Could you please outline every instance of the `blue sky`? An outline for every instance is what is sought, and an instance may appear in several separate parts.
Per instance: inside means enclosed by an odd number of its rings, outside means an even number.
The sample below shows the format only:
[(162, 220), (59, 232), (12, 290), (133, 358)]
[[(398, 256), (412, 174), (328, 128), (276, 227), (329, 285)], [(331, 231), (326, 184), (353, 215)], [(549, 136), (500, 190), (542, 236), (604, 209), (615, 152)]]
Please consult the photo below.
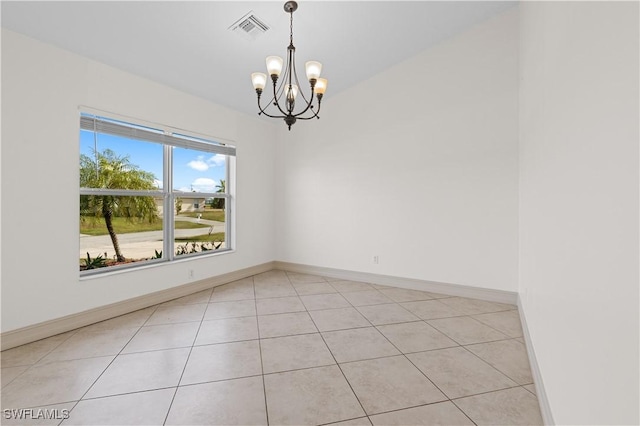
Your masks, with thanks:
[[(181, 148), (173, 148), (174, 189), (189, 192), (193, 190), (197, 192), (216, 192), (216, 187), (225, 176), (225, 157), (211, 153)], [(128, 155), (131, 163), (146, 171), (153, 173), (158, 181), (159, 187), (162, 187), (163, 148), (161, 144), (130, 139), (122, 137), (104, 134), (98, 134), (97, 146), (99, 152), (110, 149), (120, 155)], [(93, 132), (80, 130), (80, 153), (93, 157), (94, 147), (94, 141)]]

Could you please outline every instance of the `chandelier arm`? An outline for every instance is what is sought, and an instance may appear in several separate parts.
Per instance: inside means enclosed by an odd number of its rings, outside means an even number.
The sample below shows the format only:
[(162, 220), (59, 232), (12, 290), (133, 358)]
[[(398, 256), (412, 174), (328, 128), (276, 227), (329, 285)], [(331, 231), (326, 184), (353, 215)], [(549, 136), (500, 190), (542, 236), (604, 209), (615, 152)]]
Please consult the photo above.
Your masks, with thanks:
[(313, 115), (306, 117), (297, 117), (297, 119), (302, 120), (310, 120), (314, 118), (315, 118), (319, 119), (318, 112), (317, 112), (312, 109)]
[(266, 112), (266, 108), (268, 107), (263, 108), (260, 101), (261, 99), (261, 92), (258, 92), (257, 101), (260, 112), (259, 111), (258, 115), (262, 115), (263, 114), (268, 117), (273, 118), (283, 118), (286, 116), (280, 116), (272, 115)]
[(306, 97), (299, 82), (299, 79), (297, 75), (297, 70), (295, 66), (295, 49), (293, 53), (291, 70), (292, 70), (293, 78), (295, 82), (298, 87), (298, 95), (305, 101), (306, 107), (300, 112), (294, 115), (292, 110), (291, 112), (294, 117), (299, 117), (304, 114), (312, 107), (314, 98), (314, 91), (315, 81), (311, 82), (311, 95), (308, 101)]
[(311, 96), (311, 100), (309, 101), (307, 101), (307, 105), (306, 108), (297, 114), (293, 115), (296, 117), (298, 117), (304, 114), (311, 108), (313, 108), (313, 101), (314, 89), (312, 85)]
[(276, 116), (273, 118), (283, 118), (285, 117), (289, 114), (283, 110), (280, 105), (278, 101), (277, 88), (276, 90), (277, 84), (277, 80), (273, 80), (273, 92), (274, 90), (273, 104), (275, 105), (282, 115), (283, 116)]
[(314, 114), (308, 117), (298, 117), (298, 119), (303, 120), (309, 120), (315, 118), (319, 119), (320, 118), (318, 114), (319, 114), (321, 107), (321, 99), (319, 99), (318, 102), (318, 108), (316, 111), (312, 105), (311, 107), (311, 111)]
[[(299, 80), (297, 74), (297, 70), (295, 67), (295, 61), (292, 68), (295, 80), (296, 83), (299, 89), (299, 94), (307, 105), (307, 110), (310, 103), (307, 99), (302, 90), (302, 86), (300, 85)], [(312, 88), (311, 103), (313, 100), (313, 86)], [(295, 54), (294, 56), (294, 62), (295, 60)]]
[(298, 120), (310, 120), (314, 118), (320, 119), (319, 118), (318, 113), (312, 109), (312, 113), (314, 114), (307, 117), (297, 117)]
[(286, 92), (286, 81), (289, 80), (290, 70), (289, 64), (288, 62), (285, 68), (284, 73), (280, 78), (280, 84), (278, 88), (277, 83), (277, 77), (274, 81), (272, 76), (273, 86), (273, 103), (277, 108), (283, 116), (277, 116), (277, 118), (283, 118), (291, 114), (284, 110), (280, 105), (279, 100)]
[[(260, 103), (260, 99), (262, 98), (262, 90), (259, 91), (255, 91), (258, 95), (258, 107), (261, 111), (257, 114), (259, 115), (263, 114), (266, 116), (270, 118), (285, 118), (285, 116), (283, 115), (273, 115), (268, 113), (267, 110), (268, 106), (267, 105), (264, 109)], [(271, 100), (269, 100), (269, 103), (271, 103)]]

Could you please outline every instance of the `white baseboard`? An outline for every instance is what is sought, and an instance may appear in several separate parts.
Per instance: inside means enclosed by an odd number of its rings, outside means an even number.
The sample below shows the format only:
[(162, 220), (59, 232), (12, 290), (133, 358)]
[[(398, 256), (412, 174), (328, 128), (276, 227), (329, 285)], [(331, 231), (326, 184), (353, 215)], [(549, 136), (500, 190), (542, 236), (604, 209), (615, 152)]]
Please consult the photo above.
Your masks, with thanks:
[(517, 304), (517, 293), (499, 290), (472, 287), (468, 286), (398, 277), (285, 262), (274, 261), (171, 288), (133, 298), (13, 330), (0, 334), (1, 350), (5, 350), (95, 323), (184, 296), (274, 269), (278, 269), (294, 272), (305, 273), (356, 281), (360, 281), (409, 289), (419, 290), (504, 303)]
[(528, 356), (531, 370), (535, 385), (536, 393), (540, 408), (543, 421), (545, 425), (555, 425), (555, 424), (545, 389), (542, 377), (531, 339), (520, 297), (518, 296), (517, 306), (523, 331), (523, 335)]
[(318, 275), (355, 281), (359, 281), (402, 288), (425, 291), (463, 297), (473, 298), (502, 303), (517, 304), (517, 293), (508, 291), (474, 287), (462, 285), (391, 276), (330, 268), (286, 262), (275, 261), (275, 269), (281, 269), (286, 271)]
[(0, 334), (1, 351), (62, 333), (128, 313), (184, 296), (231, 282), (274, 269), (274, 262), (269, 262), (182, 285), (103, 306), (9, 331)]

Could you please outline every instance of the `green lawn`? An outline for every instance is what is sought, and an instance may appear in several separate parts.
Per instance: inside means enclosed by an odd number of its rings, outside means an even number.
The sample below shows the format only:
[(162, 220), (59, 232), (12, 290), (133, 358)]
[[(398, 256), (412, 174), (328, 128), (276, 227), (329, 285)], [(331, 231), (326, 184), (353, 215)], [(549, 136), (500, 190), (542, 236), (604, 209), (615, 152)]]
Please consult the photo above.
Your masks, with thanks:
[(225, 211), (222, 209), (214, 209), (212, 210), (207, 210), (200, 212), (188, 212), (180, 213), (178, 216), (197, 218), (200, 213), (202, 219), (216, 221), (225, 222)]
[(225, 232), (218, 232), (220, 233), (206, 234), (190, 237), (175, 238), (175, 242), (218, 242), (225, 241)]
[[(162, 220), (159, 219), (151, 223), (147, 220), (135, 220), (119, 217), (113, 219), (114, 230), (118, 234), (162, 230)], [(103, 218), (92, 218), (86, 218), (80, 222), (80, 233), (93, 236), (106, 235), (108, 234)], [(209, 228), (209, 225), (183, 221), (175, 221), (175, 229)]]

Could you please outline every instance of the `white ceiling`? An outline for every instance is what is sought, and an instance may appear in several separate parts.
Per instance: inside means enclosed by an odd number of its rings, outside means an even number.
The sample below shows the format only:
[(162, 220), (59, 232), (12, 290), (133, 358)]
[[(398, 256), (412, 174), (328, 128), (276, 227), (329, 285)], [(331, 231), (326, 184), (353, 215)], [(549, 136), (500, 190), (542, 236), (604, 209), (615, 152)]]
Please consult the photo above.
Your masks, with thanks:
[[(2, 26), (104, 63), (249, 114), (257, 114), (255, 94), (250, 81), (250, 72), (265, 71), (264, 58), (269, 55), (285, 56), (289, 33), (289, 15), (283, 11), (283, 2), (196, 1), (84, 2), (19, 2), (1, 1)], [(494, 2), (486, 1), (409, 1), (303, 1), (294, 15), (294, 38), (299, 72), (304, 76), (304, 61), (314, 59), (323, 63), (323, 76), (330, 81), (325, 99), (475, 24), (516, 5), (513, 1)], [(256, 40), (250, 41), (227, 29), (250, 10), (272, 28)]]

